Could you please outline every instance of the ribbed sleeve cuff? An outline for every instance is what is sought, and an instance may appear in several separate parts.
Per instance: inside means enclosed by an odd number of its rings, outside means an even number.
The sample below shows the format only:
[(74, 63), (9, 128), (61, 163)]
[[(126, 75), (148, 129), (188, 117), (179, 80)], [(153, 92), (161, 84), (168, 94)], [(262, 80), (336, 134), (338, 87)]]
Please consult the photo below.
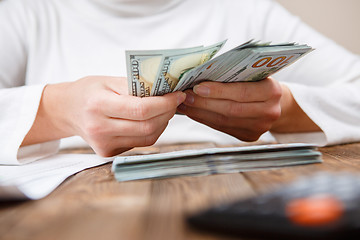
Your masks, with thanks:
[[(5, 150), (0, 155), (0, 164), (13, 165), (18, 165), (30, 162), (49, 155), (56, 153), (59, 145), (59, 141), (55, 141), (23, 147), (20, 148), (21, 143), (31, 128), (36, 117), (43, 90), (46, 85), (37, 85), (35, 86), (27, 86), (2, 90), (5, 94), (1, 100), (1, 104), (4, 110), (4, 114), (5, 118), (0, 122), (4, 124), (1, 128), (2, 138), (0, 141), (5, 148)], [(6, 138), (3, 136), (9, 136)]]
[[(272, 133), (278, 142), (301, 142), (312, 143), (320, 146), (331, 145), (360, 141), (360, 129), (358, 123), (360, 120), (360, 112), (355, 109), (358, 104), (358, 94), (359, 86), (352, 84), (346, 84), (320, 87), (312, 86), (307, 86), (295, 83), (283, 83), (288, 86), (293, 95), (293, 96), (297, 103), (301, 108), (316, 125), (323, 131), (319, 132), (304, 133), (278, 134)], [(349, 95), (354, 97), (349, 99)]]

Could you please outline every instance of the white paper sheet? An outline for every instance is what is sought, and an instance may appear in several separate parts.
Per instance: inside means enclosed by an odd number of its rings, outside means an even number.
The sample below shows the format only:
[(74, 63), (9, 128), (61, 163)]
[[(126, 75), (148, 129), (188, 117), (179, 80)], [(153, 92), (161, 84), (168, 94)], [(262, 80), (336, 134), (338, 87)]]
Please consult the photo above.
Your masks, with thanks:
[(0, 200), (33, 199), (33, 200), (43, 198), (49, 194), (67, 178), (72, 175), (85, 169), (104, 164), (113, 160), (113, 158), (102, 158), (94, 154), (59, 154), (24, 165), (18, 166), (0, 166)]

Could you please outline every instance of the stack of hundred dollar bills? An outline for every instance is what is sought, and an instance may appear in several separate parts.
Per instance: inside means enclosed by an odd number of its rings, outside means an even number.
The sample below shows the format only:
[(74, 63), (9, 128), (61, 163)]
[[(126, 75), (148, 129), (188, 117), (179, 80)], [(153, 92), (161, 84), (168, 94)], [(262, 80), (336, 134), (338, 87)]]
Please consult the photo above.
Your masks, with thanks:
[(291, 144), (279, 144), (261, 145), (237, 147), (219, 148), (212, 148), (196, 150), (186, 150), (163, 153), (143, 155), (125, 156), (116, 157), (111, 168), (117, 181), (126, 181), (142, 179), (159, 178), (164, 178), (180, 176), (184, 176), (207, 175), (221, 173), (231, 173), (266, 169), (303, 164), (317, 163), (322, 162), (320, 152), (316, 150), (315, 146), (306, 144), (295, 143)]
[(133, 51), (126, 51), (127, 70), (128, 78), (129, 94), (135, 96), (143, 97), (154, 96), (160, 96), (170, 92), (181, 91), (192, 87), (204, 80), (223, 82), (254, 81), (262, 80), (294, 62), (306, 54), (313, 50), (310, 46), (291, 43), (275, 44), (255, 42), (251, 40), (224, 53), (214, 58), (218, 51), (222, 48), (226, 41), (223, 41), (207, 47), (202, 46), (184, 49), (180, 49)]

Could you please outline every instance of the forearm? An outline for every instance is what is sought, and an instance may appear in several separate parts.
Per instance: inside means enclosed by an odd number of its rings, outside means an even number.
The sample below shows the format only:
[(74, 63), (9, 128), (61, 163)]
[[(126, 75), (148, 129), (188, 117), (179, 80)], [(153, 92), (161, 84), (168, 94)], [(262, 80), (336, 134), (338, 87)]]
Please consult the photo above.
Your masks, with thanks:
[(296, 133), (313, 132), (322, 131), (307, 115), (296, 102), (291, 92), (287, 86), (281, 83), (282, 92), (282, 96), (280, 100), (281, 109), (281, 113), (280, 117), (273, 125), (270, 130), (271, 132), (278, 133)]
[(63, 138), (68, 137), (73, 135), (70, 126), (66, 120), (66, 116), (65, 111), (67, 103), (66, 102), (68, 99), (66, 93), (68, 92), (70, 83), (61, 83), (59, 84), (47, 85), (44, 89), (40, 102), (37, 114), (34, 122), (30, 130), (25, 137), (22, 143), (22, 146), (30, 145), (44, 142)]

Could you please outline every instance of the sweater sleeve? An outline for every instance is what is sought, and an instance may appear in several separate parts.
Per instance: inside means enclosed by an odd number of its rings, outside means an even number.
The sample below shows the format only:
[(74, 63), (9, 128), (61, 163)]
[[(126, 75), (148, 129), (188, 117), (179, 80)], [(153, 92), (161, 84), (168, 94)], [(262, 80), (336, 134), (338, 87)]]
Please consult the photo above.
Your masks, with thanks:
[(27, 51), (26, 41), (27, 37), (26, 24), (26, 13), (19, 1), (13, 1), (5, 0), (0, 3), (0, 102), (0, 107), (1, 111), (0, 120), (0, 164), (7, 164), (16, 165), (21, 164), (47, 156), (56, 152), (58, 148), (58, 141), (47, 142), (42, 144), (37, 144), (20, 148), (21, 143), (30, 129), (35, 119), (39, 105), (44, 85), (26, 86), (26, 73)]
[(294, 64), (274, 75), (274, 78), (287, 85), (291, 91), (297, 103), (302, 109), (320, 128), (322, 132), (311, 133), (285, 134), (273, 134), (279, 142), (303, 142), (314, 143), (320, 145), (330, 145), (360, 141), (360, 57), (350, 52), (333, 41), (323, 36), (305, 24), (297, 17), (290, 14), (282, 7), (278, 4), (272, 1), (262, 1), (258, 1), (258, 16), (264, 16), (262, 20), (253, 26), (256, 36), (265, 41), (282, 42), (294, 42), (304, 43), (312, 46), (315, 50)]

